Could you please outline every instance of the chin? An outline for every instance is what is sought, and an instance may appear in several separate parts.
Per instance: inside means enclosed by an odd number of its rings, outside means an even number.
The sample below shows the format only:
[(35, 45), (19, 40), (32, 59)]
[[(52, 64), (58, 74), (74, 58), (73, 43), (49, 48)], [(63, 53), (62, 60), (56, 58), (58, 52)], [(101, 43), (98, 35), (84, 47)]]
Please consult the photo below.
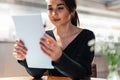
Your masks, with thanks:
[(61, 24), (57, 23), (51, 23), (55, 26), (59, 26)]

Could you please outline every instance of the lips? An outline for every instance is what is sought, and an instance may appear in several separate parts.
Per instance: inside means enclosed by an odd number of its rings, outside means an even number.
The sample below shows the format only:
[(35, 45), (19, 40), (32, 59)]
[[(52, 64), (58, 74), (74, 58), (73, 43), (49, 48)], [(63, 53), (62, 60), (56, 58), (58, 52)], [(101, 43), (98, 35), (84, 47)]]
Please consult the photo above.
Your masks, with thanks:
[(53, 19), (53, 21), (57, 22), (61, 20), (59, 19)]

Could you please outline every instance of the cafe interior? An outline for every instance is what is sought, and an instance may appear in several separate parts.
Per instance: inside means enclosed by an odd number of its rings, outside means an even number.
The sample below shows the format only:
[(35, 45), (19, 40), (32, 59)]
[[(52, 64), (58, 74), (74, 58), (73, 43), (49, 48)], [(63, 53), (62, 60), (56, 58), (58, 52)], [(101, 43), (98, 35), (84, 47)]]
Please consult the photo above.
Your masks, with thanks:
[[(112, 42), (115, 44), (119, 44), (120, 42), (120, 0), (77, 0), (77, 10), (79, 17), (80, 23), (80, 27), (88, 29), (94, 32), (96, 38), (95, 43), (95, 54), (94, 59), (92, 65), (92, 72), (95, 74), (91, 77), (101, 78), (106, 79), (108, 75), (109, 71), (108, 66), (106, 59), (107, 58), (104, 58), (100, 51), (96, 51), (98, 50), (97, 44), (101, 43), (101, 41), (106, 42)], [(41, 14), (42, 18), (43, 22), (42, 20), (43, 25), (49, 25), (44, 29), (48, 30), (53, 28), (52, 25), (49, 20), (47, 14), (47, 10), (46, 1), (44, 0), (0, 0), (0, 78), (9, 77), (29, 76), (30, 76), (26, 71), (16, 60), (13, 56), (12, 54), (13, 50), (13, 46), (17, 37), (15, 26), (14, 24), (11, 16), (14, 15), (35, 14)], [(120, 68), (118, 64), (117, 71), (118, 69), (118, 73), (120, 76)], [(120, 51), (116, 53), (120, 55)]]

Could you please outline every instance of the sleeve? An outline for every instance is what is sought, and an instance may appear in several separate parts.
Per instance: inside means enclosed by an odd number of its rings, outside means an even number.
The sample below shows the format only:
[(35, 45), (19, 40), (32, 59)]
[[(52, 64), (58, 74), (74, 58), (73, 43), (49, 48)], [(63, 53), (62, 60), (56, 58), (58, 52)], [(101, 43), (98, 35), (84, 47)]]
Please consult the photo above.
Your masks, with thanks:
[(27, 65), (26, 60), (22, 61), (18, 60), (18, 64), (19, 63), (23, 66), (24, 66), (26, 70), (30, 75), (36, 79), (38, 79), (42, 77), (44, 72), (46, 71), (46, 69), (42, 69), (34, 68), (29, 68)]
[[(83, 58), (81, 59), (79, 59), (81, 57), (77, 57), (79, 60), (80, 61), (76, 61), (71, 58), (63, 52), (62, 56), (61, 57), (58, 61), (54, 62), (52, 62), (52, 65), (60, 72), (67, 76), (71, 77), (75, 79), (78, 79), (86, 77), (90, 77), (91, 73), (91, 65), (94, 55), (94, 51), (90, 51), (90, 46), (88, 46), (89, 39), (90, 40), (95, 39), (95, 37), (93, 33), (88, 35), (87, 36), (84, 46), (83, 55), (82, 54)], [(77, 52), (80, 53), (82, 52)], [(80, 51), (79, 49), (78, 51)]]
[[(80, 64), (73, 60), (63, 52), (63, 53), (60, 59), (58, 59), (60, 60), (56, 62), (52, 62), (53, 65), (58, 71), (67, 76), (70, 76), (72, 78), (79, 78), (81, 76), (85, 76), (86, 72), (87, 73), (84, 67)], [(81, 74), (81, 72), (82, 72), (82, 73)]]

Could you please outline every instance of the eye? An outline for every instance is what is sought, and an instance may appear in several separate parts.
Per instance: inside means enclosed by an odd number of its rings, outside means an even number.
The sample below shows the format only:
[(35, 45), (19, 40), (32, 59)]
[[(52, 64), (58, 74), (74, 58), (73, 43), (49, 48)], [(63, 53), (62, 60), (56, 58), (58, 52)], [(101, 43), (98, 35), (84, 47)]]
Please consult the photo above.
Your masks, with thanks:
[(52, 11), (54, 9), (52, 8), (48, 8), (49, 11)]
[(58, 10), (63, 10), (65, 8), (61, 7), (58, 7)]

